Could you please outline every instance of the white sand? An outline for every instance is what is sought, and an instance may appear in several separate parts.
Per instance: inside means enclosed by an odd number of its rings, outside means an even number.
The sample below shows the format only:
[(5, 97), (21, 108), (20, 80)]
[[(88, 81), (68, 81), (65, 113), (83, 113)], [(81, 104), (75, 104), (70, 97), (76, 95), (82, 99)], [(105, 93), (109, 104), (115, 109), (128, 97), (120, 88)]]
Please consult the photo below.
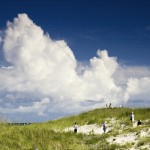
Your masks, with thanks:
[[(139, 132), (130, 133), (124, 134), (123, 135), (122, 130), (126, 128), (127, 130), (129, 127), (130, 126), (125, 126), (124, 124), (120, 125), (120, 129), (118, 130), (120, 134), (114, 137), (114, 136), (109, 137), (106, 139), (109, 144), (116, 144), (123, 145), (127, 143), (134, 143), (132, 144), (133, 146), (128, 150), (135, 150), (148, 149), (150, 150), (150, 141), (149, 143), (145, 145), (141, 145), (141, 146), (137, 148), (136, 144), (137, 146), (138, 141), (144, 137), (150, 137), (150, 128), (148, 129), (143, 129)], [(104, 134), (103, 128), (102, 125), (92, 124), (88, 125), (78, 126), (78, 129), (77, 133), (90, 134)], [(107, 126), (106, 133), (107, 133), (120, 124), (119, 123), (115, 118), (107, 118), (107, 122), (108, 121), (106, 125)], [(72, 126), (73, 127), (69, 127), (64, 130), (65, 132), (69, 132), (69, 131), (73, 132), (74, 131), (74, 127)], [(137, 126), (137, 122), (134, 122), (133, 126), (131, 127), (136, 128)]]
[(146, 149), (150, 149), (150, 143), (147, 144), (140, 147), (139, 148), (139, 149), (136, 147), (136, 145), (138, 142), (140, 138), (146, 137), (150, 137), (150, 129), (146, 130), (145, 129), (141, 130), (141, 131), (138, 135), (135, 131), (135, 133), (131, 133), (124, 135), (126, 134), (118, 135), (115, 137), (111, 137), (107, 138), (107, 142), (109, 142), (111, 144), (118, 144), (123, 145), (127, 143), (134, 143), (132, 148), (129, 149), (132, 150), (136, 150)]
[[(92, 125), (88, 125), (78, 126), (78, 133), (91, 134), (103, 134), (104, 132), (102, 126), (96, 125), (98, 124), (90, 124)], [(65, 131), (65, 132), (72, 131), (75, 129), (72, 127), (68, 127), (70, 128), (66, 128)], [(109, 130), (110, 131), (111, 128), (107, 128), (109, 129), (106, 129), (106, 134)]]
[(135, 142), (133, 143), (137, 142), (136, 138), (137, 139), (136, 133), (131, 133), (129, 134), (123, 135), (119, 135), (115, 137), (110, 137), (107, 139), (107, 143), (108, 142), (112, 144), (119, 144), (123, 145), (128, 142), (129, 143)]

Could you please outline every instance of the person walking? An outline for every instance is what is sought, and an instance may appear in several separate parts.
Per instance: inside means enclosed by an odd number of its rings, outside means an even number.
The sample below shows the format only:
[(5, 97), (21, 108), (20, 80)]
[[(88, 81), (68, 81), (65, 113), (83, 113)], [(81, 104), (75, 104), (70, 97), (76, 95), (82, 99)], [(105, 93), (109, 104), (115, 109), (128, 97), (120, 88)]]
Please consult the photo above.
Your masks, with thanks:
[(103, 130), (105, 134), (106, 133), (107, 125), (106, 127), (106, 122), (104, 122), (102, 126), (103, 126)]
[(74, 133), (78, 133), (77, 132), (78, 127), (75, 121), (74, 129)]
[(132, 125), (133, 125), (134, 119), (134, 114), (133, 111), (130, 115), (130, 120)]

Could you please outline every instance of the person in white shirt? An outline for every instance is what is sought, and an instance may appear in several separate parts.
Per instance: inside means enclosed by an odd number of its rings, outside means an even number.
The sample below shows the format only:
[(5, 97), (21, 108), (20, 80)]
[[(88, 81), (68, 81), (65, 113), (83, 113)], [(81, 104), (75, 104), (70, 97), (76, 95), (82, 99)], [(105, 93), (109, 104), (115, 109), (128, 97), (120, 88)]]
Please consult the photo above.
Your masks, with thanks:
[(130, 115), (130, 120), (132, 124), (134, 121), (134, 114), (133, 111)]

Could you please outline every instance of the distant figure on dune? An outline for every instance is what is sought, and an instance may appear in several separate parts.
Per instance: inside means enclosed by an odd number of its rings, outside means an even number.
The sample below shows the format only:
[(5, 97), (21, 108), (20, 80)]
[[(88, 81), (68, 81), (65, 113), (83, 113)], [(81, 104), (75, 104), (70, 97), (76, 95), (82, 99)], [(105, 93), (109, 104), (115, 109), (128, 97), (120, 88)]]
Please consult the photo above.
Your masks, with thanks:
[(133, 125), (134, 119), (134, 114), (133, 111), (130, 115), (130, 120)]
[(133, 106), (131, 106), (131, 109), (133, 109)]
[(105, 133), (107, 128), (106, 123), (105, 121), (102, 126), (103, 128), (104, 133)]
[(74, 129), (74, 133), (78, 133), (77, 132), (78, 127), (75, 121)]
[(111, 102), (109, 105), (109, 108), (113, 107), (112, 106)]
[(113, 108), (113, 107), (112, 103), (110, 103), (108, 108)]
[(121, 105), (118, 107), (123, 108), (123, 105), (119, 104)]

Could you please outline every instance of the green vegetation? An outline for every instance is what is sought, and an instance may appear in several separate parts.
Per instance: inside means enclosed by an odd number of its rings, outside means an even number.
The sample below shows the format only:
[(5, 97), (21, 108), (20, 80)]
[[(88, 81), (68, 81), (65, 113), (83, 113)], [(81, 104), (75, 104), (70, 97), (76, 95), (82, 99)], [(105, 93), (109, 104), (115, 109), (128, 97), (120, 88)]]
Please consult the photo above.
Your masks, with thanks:
[[(135, 115), (135, 120), (143, 120), (150, 119), (150, 108), (141, 108), (137, 109), (125, 108), (115, 108), (111, 109), (101, 108), (103, 109), (98, 109), (92, 110), (88, 112), (83, 113), (77, 116), (72, 116), (64, 118), (58, 119), (60, 120), (50, 121), (48, 122), (51, 129), (61, 130), (67, 127), (71, 126), (76, 122), (80, 125), (90, 124), (94, 124), (94, 123), (98, 124), (102, 124), (106, 119), (111, 118), (115, 118), (118, 122), (119, 120), (120, 124), (130, 125), (130, 122), (129, 117), (131, 112), (133, 111)], [(109, 120), (108, 121), (109, 123)]]
[[(63, 118), (56, 120), (43, 123), (37, 123), (23, 126), (11, 125), (4, 123), (0, 123), (0, 150), (32, 150), (36, 149), (36, 147), (40, 150), (108, 150), (123, 149), (127, 149), (132, 146), (131, 144), (121, 145), (114, 144), (110, 145), (106, 140), (109, 136), (115, 136), (120, 132), (118, 131), (123, 123), (125, 126), (121, 131), (122, 133), (135, 132), (139, 132), (143, 128), (148, 129), (149, 125), (150, 115), (150, 108), (135, 109), (123, 108), (118, 108), (108, 109), (104, 108), (102, 109), (97, 109), (87, 112), (81, 114), (77, 116), (72, 116)], [(77, 122), (78, 125), (93, 124), (102, 124), (106, 119), (108, 123), (111, 122), (111, 118), (115, 118), (115, 122), (111, 126), (116, 127), (111, 131), (106, 134), (98, 135), (89, 134), (91, 135), (79, 134), (75, 134), (72, 132), (66, 132), (62, 131), (67, 127), (70, 127), (74, 125), (74, 122)], [(133, 128), (130, 124), (129, 115), (133, 110), (135, 115), (135, 121), (140, 119), (145, 123), (140, 127)], [(137, 147), (144, 144), (149, 142), (150, 140), (149, 138), (143, 138), (138, 142)]]
[(137, 144), (137, 146), (141, 146), (146, 144), (149, 143), (150, 143), (150, 137), (144, 137), (142, 138), (141, 138)]

